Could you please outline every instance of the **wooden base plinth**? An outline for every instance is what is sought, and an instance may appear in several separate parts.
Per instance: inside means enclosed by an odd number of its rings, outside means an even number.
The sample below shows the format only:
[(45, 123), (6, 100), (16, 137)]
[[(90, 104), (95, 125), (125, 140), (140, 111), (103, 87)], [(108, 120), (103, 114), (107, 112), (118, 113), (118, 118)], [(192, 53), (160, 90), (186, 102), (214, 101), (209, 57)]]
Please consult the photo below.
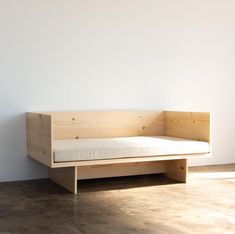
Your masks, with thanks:
[(181, 182), (186, 182), (187, 180), (188, 167), (187, 163), (187, 159), (178, 159), (176, 160), (161, 161), (157, 162), (131, 163), (121, 165), (119, 164), (91, 166), (83, 166), (59, 168), (54, 168), (49, 170), (49, 178), (58, 184), (75, 194), (77, 193), (77, 180), (96, 178), (112, 177), (119, 176), (137, 175), (144, 174), (150, 174), (165, 173), (167, 177), (175, 180)]
[(166, 175), (167, 177), (175, 180), (181, 182), (186, 183), (187, 181), (188, 168), (188, 164), (187, 159), (182, 159), (178, 160), (174, 160), (166, 161)]
[(77, 172), (76, 167), (67, 167), (65, 168), (59, 168), (49, 169), (49, 178), (58, 184), (65, 188), (71, 192), (75, 194), (77, 193)]

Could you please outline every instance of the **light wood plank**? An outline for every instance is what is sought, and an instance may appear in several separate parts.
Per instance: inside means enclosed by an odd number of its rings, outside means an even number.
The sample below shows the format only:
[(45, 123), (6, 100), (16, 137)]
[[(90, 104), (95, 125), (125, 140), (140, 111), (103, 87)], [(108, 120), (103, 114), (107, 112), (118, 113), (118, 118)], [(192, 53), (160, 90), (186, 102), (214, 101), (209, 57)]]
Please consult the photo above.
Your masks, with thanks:
[(53, 160), (53, 151), (52, 147), (53, 137), (52, 123), (52, 119), (51, 115), (39, 113), (27, 113), (27, 155), (32, 158), (42, 163), (47, 166), (52, 166)]
[(76, 167), (68, 167), (66, 168), (61, 168), (49, 169), (49, 178), (58, 184), (75, 194), (77, 194), (77, 172)]
[(153, 157), (155, 156), (147, 157), (128, 158), (118, 159), (112, 159), (100, 160), (80, 161), (72, 162), (54, 163), (53, 166), (55, 168), (65, 167), (78, 166), (90, 166), (109, 165), (121, 164), (130, 163), (151, 162), (158, 161), (170, 160), (181, 159), (183, 159), (195, 158), (196, 159), (201, 158), (205, 158), (210, 157), (210, 154), (194, 154), (192, 155), (175, 155), (163, 156), (159, 156)]
[(184, 112), (166, 111), (165, 114), (165, 135), (169, 136), (186, 138), (188, 139), (192, 139), (202, 141), (210, 142), (210, 113), (192, 112)]
[(78, 179), (82, 179), (103, 178), (107, 177), (128, 176), (133, 175), (150, 174), (165, 173), (165, 164), (164, 160), (159, 162), (153, 162), (133, 163), (119, 164), (91, 166), (83, 166), (77, 167), (77, 173)]
[(164, 112), (150, 111), (103, 111), (101, 112), (51, 112), (53, 117), (54, 133), (54, 139), (63, 139), (86, 138), (114, 137), (134, 136), (145, 135), (164, 135)]
[(186, 183), (187, 181), (188, 167), (188, 163), (187, 159), (181, 159), (179, 160), (175, 160), (167, 161), (166, 164), (166, 176), (169, 178), (173, 179), (177, 181)]

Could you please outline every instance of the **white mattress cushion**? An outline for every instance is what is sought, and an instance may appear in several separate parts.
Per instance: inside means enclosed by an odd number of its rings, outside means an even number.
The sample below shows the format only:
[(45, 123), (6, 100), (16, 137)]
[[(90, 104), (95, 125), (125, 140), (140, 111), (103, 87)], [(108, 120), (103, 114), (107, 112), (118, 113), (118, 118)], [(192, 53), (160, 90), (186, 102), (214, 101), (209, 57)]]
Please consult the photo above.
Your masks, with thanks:
[(205, 142), (198, 141), (180, 138), (171, 137), (163, 136), (156, 136), (151, 137), (145, 136), (138, 136), (134, 137), (127, 137), (105, 138), (97, 138), (77, 139), (55, 140), (54, 143), (54, 156), (55, 162), (74, 161), (88, 160), (109, 159), (136, 157), (168, 155), (187, 154), (207, 153), (210, 150), (209, 143)]

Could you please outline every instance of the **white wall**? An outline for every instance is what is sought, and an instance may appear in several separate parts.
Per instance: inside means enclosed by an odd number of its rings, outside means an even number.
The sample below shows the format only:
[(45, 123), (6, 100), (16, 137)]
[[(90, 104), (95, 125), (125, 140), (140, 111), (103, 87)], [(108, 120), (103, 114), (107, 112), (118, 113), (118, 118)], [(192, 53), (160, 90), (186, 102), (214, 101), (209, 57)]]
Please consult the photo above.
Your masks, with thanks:
[(212, 159), (195, 161), (191, 165), (227, 163), (235, 162), (235, 62), (235, 0), (83, 0), (0, 0), (0, 148), (0, 181), (38, 178), (47, 176), (46, 168), (26, 157), (25, 140), (25, 112), (41, 110), (86, 110), (137, 109), (156, 109), (208, 111), (213, 112), (213, 143), (214, 153)]

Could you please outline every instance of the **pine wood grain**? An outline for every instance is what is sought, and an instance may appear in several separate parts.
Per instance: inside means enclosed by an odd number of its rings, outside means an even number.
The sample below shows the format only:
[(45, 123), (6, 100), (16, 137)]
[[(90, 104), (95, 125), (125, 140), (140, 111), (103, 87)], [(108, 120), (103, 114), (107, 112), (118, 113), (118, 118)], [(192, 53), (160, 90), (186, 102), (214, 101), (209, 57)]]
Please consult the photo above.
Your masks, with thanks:
[(168, 136), (178, 137), (196, 140), (210, 142), (210, 113), (192, 112), (184, 112), (166, 111), (165, 114), (165, 135)]
[(114, 137), (135, 136), (139, 136), (164, 135), (164, 113), (156, 111), (104, 111), (102, 112), (52, 112), (54, 129), (54, 139), (64, 139), (87, 138)]
[(53, 163), (53, 146), (52, 148), (53, 140), (52, 119), (51, 115), (39, 113), (27, 113), (27, 155), (32, 158), (40, 162), (49, 167), (51, 167)]

